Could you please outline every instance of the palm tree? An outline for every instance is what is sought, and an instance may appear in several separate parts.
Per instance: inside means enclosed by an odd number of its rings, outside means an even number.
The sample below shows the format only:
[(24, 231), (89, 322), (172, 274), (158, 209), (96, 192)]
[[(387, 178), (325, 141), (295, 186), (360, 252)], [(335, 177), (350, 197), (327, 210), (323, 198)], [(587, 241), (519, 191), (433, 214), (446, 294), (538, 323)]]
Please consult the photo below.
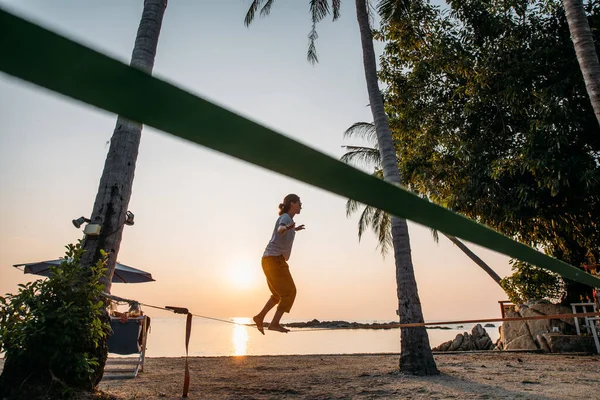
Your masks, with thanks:
[[(101, 257), (102, 250), (108, 254), (106, 278), (104, 282), (105, 292), (110, 293), (112, 279), (121, 242), (123, 227), (126, 221), (128, 205), (131, 197), (135, 168), (141, 136), (142, 124), (119, 116), (116, 125), (111, 141), (90, 220), (92, 224), (99, 224), (102, 228), (99, 236), (86, 236), (84, 243), (85, 254), (82, 258), (82, 264), (87, 266), (95, 264)], [(163, 18), (167, 4), (167, 0), (145, 0), (142, 14), (135, 42), (130, 65), (150, 74), (152, 73)]]
[[(373, 175), (381, 179), (383, 177), (377, 145), (374, 124), (366, 122), (356, 122), (344, 132), (344, 138), (357, 137), (361, 138), (367, 142), (367, 146), (356, 146), (348, 145), (343, 147), (348, 151), (340, 158), (343, 162), (357, 166), (376, 166)], [(378, 237), (378, 247), (384, 257), (392, 244), (391, 229), (390, 225), (391, 219), (389, 214), (366, 204), (359, 219), (358, 228), (359, 241), (365, 231), (370, 228)], [(442, 233), (447, 238), (451, 241), (473, 261), (480, 267), (500, 286), (501, 279), (497, 273), (456, 237)], [(361, 204), (354, 200), (349, 199), (346, 204), (346, 216), (350, 216), (359, 210)], [(434, 240), (439, 241), (438, 231), (431, 229)]]
[(600, 125), (600, 65), (593, 40), (592, 35), (582, 0), (562, 0), (571, 36), (580, 68), (581, 69), (588, 94), (597, 119)]
[[(122, 232), (127, 216), (127, 211), (132, 191), (135, 168), (141, 136), (142, 124), (118, 116), (101, 178), (90, 221), (101, 226), (100, 236), (87, 235), (83, 242), (84, 253), (81, 260), (83, 266), (92, 266), (101, 258), (103, 253), (108, 253), (107, 269), (103, 282), (105, 292), (110, 293), (112, 280), (122, 237)], [(168, 0), (144, 0), (144, 5), (132, 55), (130, 65), (150, 74), (152, 73), (162, 23)], [(94, 383), (98, 384), (102, 378), (108, 352), (105, 338), (98, 346), (90, 349), (90, 353), (97, 357), (98, 363), (94, 368)]]
[[(369, 8), (367, 0), (355, 0), (355, 4), (362, 45), (364, 69), (371, 110), (373, 116), (384, 179), (391, 184), (400, 184), (401, 181), (387, 116), (384, 110), (382, 96), (379, 90), (372, 31), (369, 19)], [(419, 323), (424, 322), (412, 261), (407, 223), (404, 219), (393, 216), (391, 220), (391, 234), (395, 257), (398, 304), (398, 312), (401, 323)], [(428, 336), (424, 326), (415, 328), (401, 328), (401, 340), (400, 371), (417, 375), (428, 375), (439, 374), (432, 354)], [(309, 4), (312, 18), (312, 26), (309, 37), (308, 60), (313, 63), (318, 62), (315, 49), (315, 42), (318, 37), (316, 30), (316, 24), (332, 12), (334, 21), (338, 18), (342, 0), (331, 0), (331, 8), (327, 0), (311, 0)], [(378, 4), (385, 17), (389, 18), (404, 10), (408, 0), (381, 0)], [(253, 0), (244, 22), (248, 26), (253, 20), (260, 6), (265, 3), (260, 12), (264, 16), (268, 15), (274, 0)]]

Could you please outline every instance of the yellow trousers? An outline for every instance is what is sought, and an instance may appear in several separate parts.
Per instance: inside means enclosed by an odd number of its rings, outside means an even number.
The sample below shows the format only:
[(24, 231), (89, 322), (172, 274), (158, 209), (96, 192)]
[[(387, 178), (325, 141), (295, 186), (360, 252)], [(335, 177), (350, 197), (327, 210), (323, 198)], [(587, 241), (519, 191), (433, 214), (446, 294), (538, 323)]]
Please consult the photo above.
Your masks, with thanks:
[(263, 256), (261, 264), (267, 280), (268, 286), (272, 294), (272, 297), (277, 301), (279, 310), (289, 313), (296, 297), (296, 287), (290, 272), (289, 267), (283, 256), (269, 256), (264, 258)]

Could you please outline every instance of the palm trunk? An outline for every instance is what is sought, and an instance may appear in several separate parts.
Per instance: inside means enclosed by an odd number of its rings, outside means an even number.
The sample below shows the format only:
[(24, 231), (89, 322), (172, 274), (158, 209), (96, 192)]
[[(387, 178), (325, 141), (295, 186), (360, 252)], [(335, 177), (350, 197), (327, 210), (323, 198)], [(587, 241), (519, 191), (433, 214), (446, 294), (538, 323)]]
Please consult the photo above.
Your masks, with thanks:
[[(362, 44), (364, 68), (369, 98), (378, 140), (385, 180), (396, 185), (401, 182), (392, 138), (384, 108), (381, 93), (379, 89), (375, 56), (372, 33), (369, 21), (366, 0), (356, 0), (356, 9)], [(412, 262), (408, 229), (406, 220), (392, 216), (392, 237), (396, 266), (397, 291), (399, 304), (398, 310), (401, 323), (415, 323), (424, 322)], [(401, 329), (401, 344), (400, 371), (417, 375), (431, 375), (439, 373), (432, 354), (427, 333), (424, 327)]]
[[(100, 260), (102, 251), (108, 252), (107, 270), (103, 281), (105, 292), (110, 293), (112, 277), (113, 277), (122, 236), (122, 232), (131, 195), (135, 169), (141, 135), (142, 124), (119, 117), (111, 140), (91, 218), (91, 223), (101, 225), (100, 236), (86, 236), (83, 245), (85, 252), (82, 257), (82, 265), (90, 266)], [(168, 0), (145, 0), (143, 11), (135, 42), (130, 65), (150, 74), (152, 73), (162, 21)], [(96, 386), (102, 378), (108, 353), (106, 337), (95, 347), (90, 349), (90, 353), (97, 358), (98, 363), (94, 368), (93, 381)], [(103, 320), (108, 324), (108, 316), (105, 312)]]
[(600, 125), (600, 65), (593, 40), (593, 38), (583, 4), (583, 0), (563, 0), (563, 4), (571, 36), (580, 68), (583, 75), (586, 88), (597, 119)]
[(474, 262), (480, 267), (499, 285), (501, 280), (498, 274), (494, 271), (482, 260), (474, 253), (463, 243), (458, 239), (456, 237), (444, 234), (447, 238), (451, 241), (464, 253)]
[[(109, 254), (105, 279), (103, 283), (106, 292), (110, 293), (111, 281), (113, 276), (121, 241), (123, 228), (131, 195), (135, 169), (141, 135), (142, 126), (139, 122), (130, 121), (119, 116), (116, 125), (111, 141), (93, 210), (90, 220), (92, 224), (100, 224), (101, 232), (99, 236), (86, 236), (84, 243), (85, 252), (82, 261), (82, 265), (93, 265), (101, 258), (101, 249)], [(150, 74), (152, 73), (163, 18), (167, 4), (167, 0), (145, 0), (143, 11), (135, 42), (130, 65)]]

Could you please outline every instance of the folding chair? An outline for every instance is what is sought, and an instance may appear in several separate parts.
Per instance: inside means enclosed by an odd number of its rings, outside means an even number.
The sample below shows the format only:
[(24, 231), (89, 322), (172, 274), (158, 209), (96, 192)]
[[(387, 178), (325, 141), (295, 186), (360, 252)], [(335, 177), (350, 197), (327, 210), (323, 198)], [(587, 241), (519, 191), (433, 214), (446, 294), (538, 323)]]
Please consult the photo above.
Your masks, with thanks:
[[(577, 307), (581, 307), (582, 313), (593, 312), (597, 312), (597, 307), (595, 303), (589, 302), (584, 303), (571, 303), (572, 310), (573, 314), (578, 314)], [(586, 330), (586, 334), (592, 334), (591, 329), (587, 321), (587, 318), (584, 317), (584, 321), (579, 321), (580, 318), (574, 317), (575, 326), (577, 335), (581, 335), (582, 333), (580, 325), (581, 322), (584, 322), (583, 326)], [(588, 307), (591, 307), (591, 310), (588, 310)]]
[[(147, 337), (148, 317), (144, 315), (139, 317), (130, 317), (124, 322), (119, 318), (110, 316), (110, 322), (112, 333), (108, 339), (108, 352), (113, 354), (126, 355), (135, 354), (136, 358), (119, 358), (107, 360), (104, 375), (104, 379), (124, 379), (135, 378), (139, 372), (143, 372)], [(118, 366), (118, 368), (112, 367)]]
[(600, 317), (585, 317), (586, 325), (588, 329), (591, 333), (596, 347), (597, 353), (600, 354), (600, 338), (599, 340), (600, 332)]

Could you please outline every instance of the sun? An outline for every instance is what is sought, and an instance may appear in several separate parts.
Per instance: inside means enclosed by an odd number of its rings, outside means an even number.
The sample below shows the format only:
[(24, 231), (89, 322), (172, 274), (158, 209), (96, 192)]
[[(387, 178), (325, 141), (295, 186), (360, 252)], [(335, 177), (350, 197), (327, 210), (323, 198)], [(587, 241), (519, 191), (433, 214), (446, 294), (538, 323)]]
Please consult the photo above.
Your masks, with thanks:
[(239, 289), (249, 289), (255, 287), (259, 281), (260, 275), (262, 272), (259, 265), (255, 265), (251, 262), (247, 261), (236, 261), (229, 266), (228, 273), (228, 281), (234, 286)]

